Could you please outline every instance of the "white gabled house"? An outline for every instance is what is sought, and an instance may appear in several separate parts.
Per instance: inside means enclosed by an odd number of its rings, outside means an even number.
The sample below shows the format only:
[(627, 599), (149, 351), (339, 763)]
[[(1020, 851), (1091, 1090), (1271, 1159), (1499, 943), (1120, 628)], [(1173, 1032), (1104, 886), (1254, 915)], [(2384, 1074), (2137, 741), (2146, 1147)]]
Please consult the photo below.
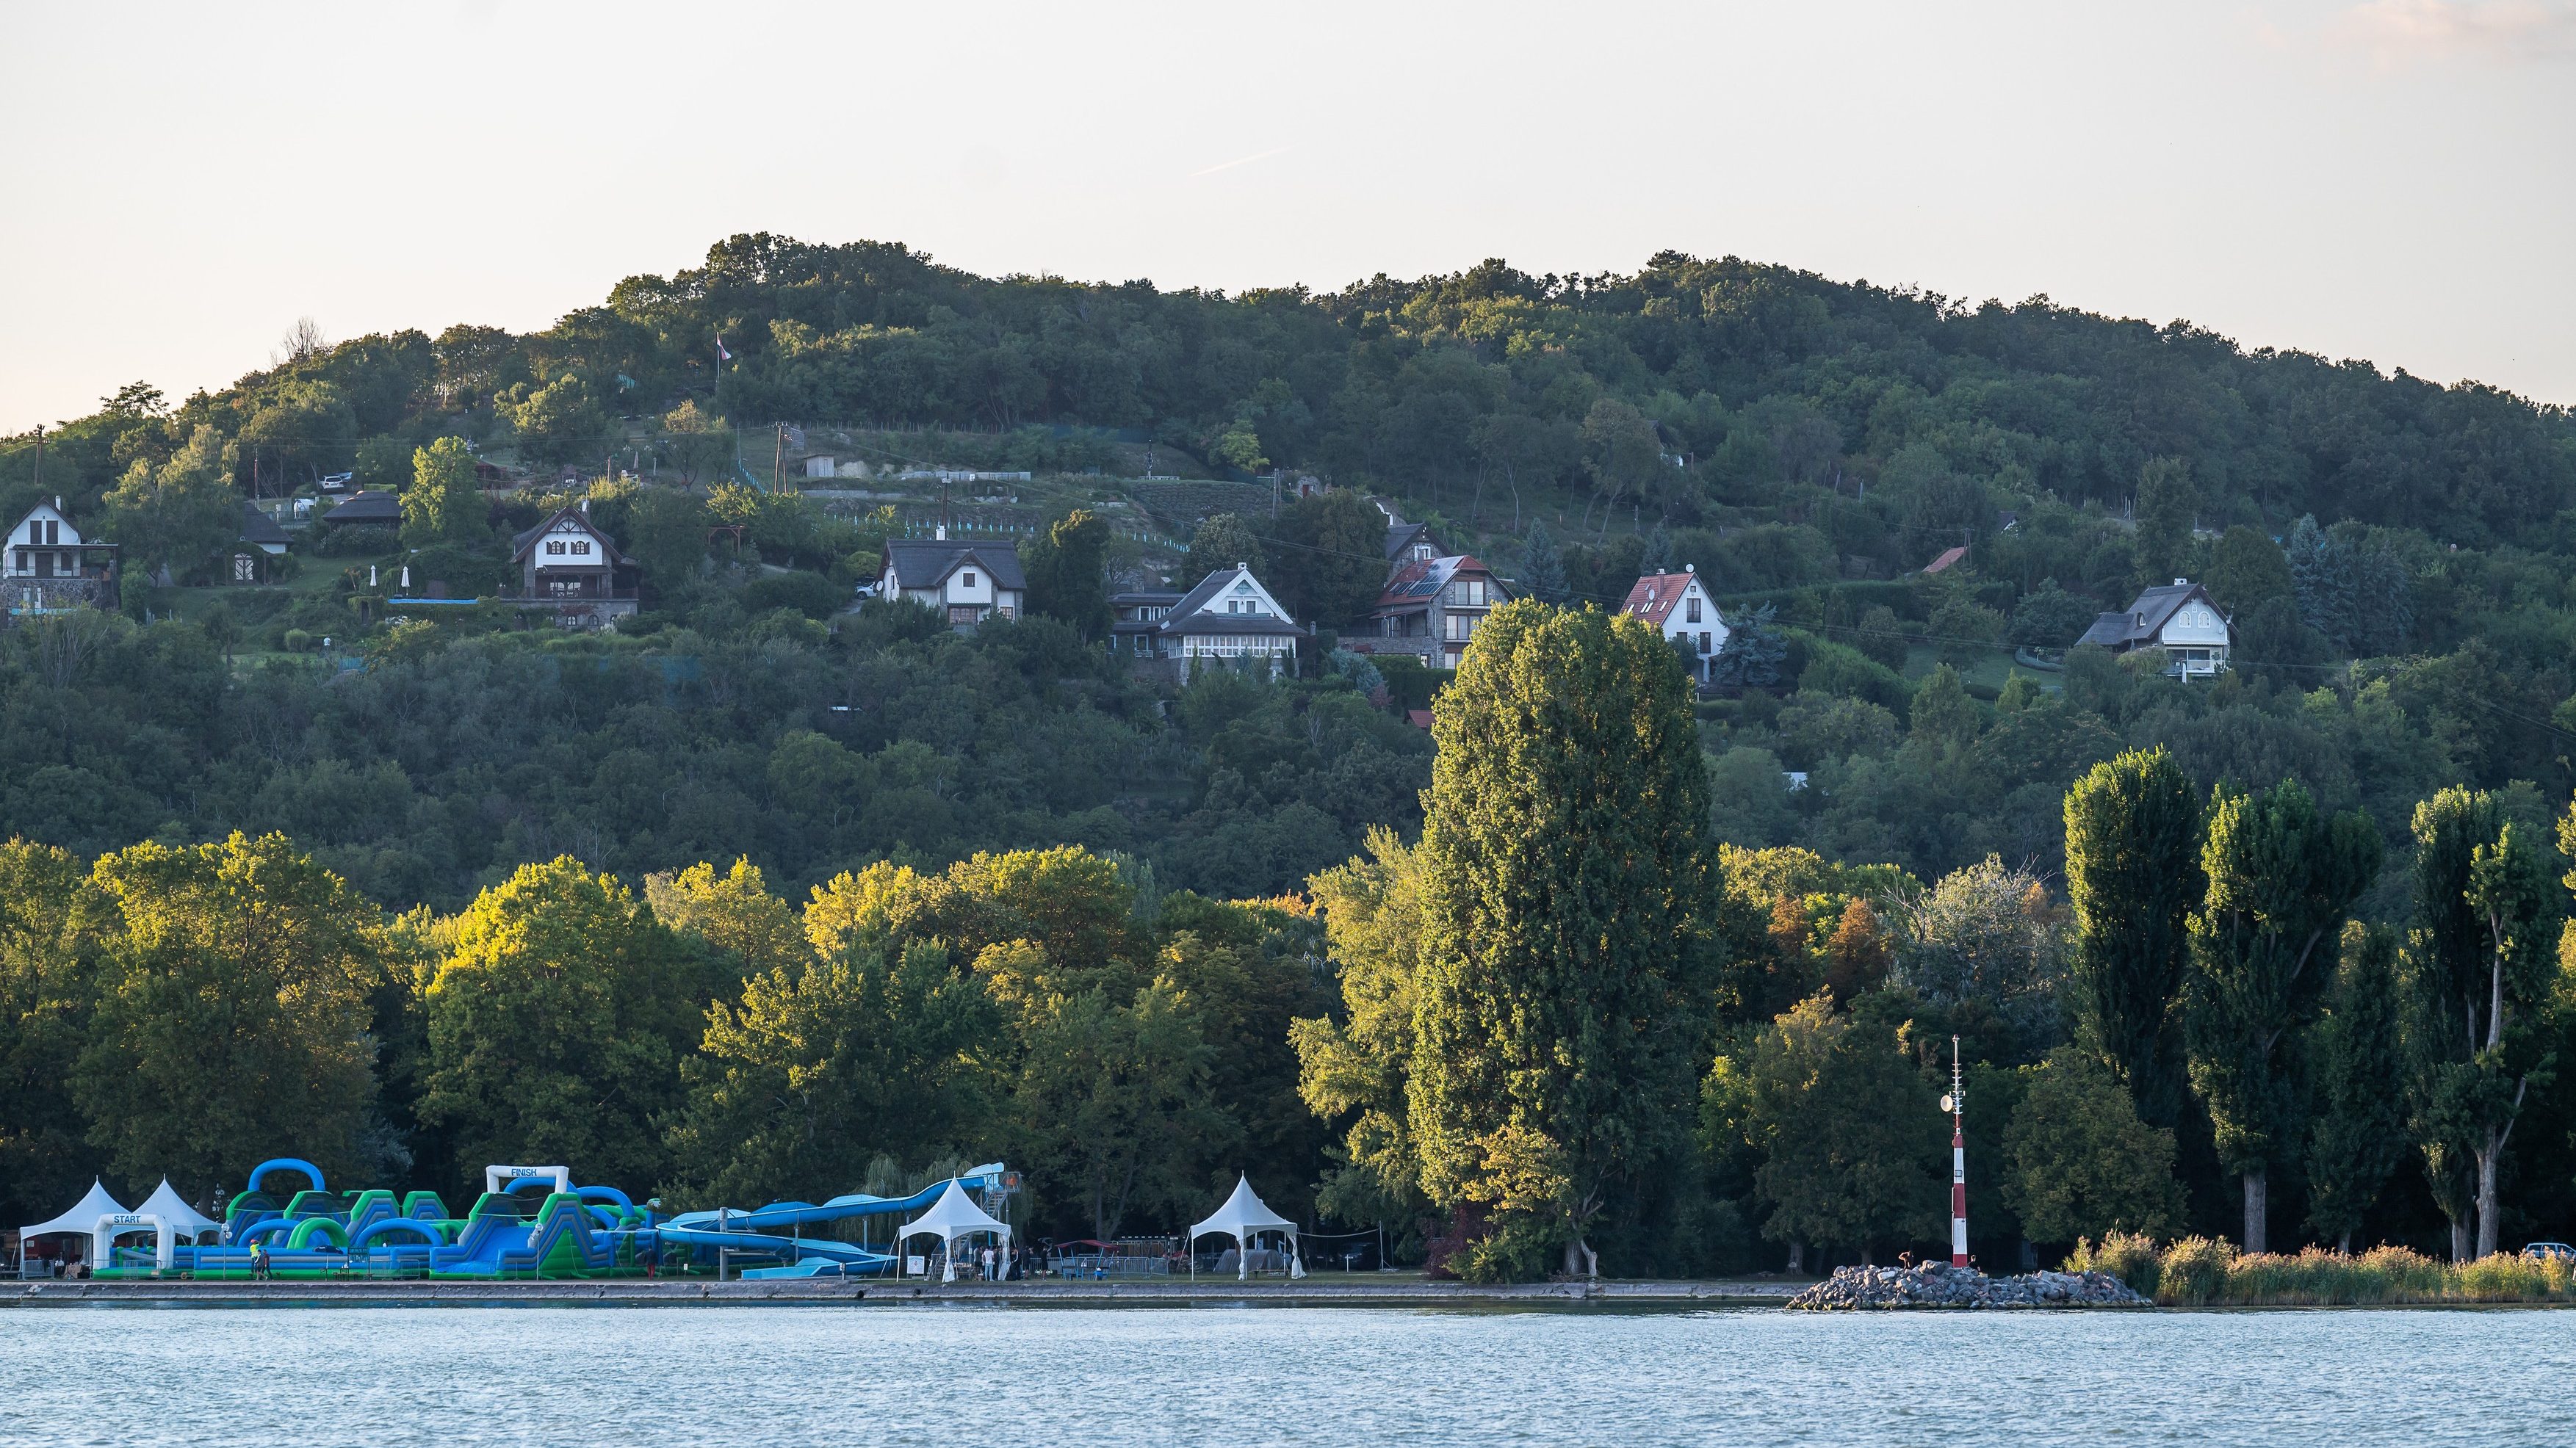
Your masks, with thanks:
[(2177, 577), (2171, 585), (2144, 589), (2125, 612), (2100, 614), (2076, 645), (2097, 644), (2118, 654), (2154, 649), (2166, 655), (2165, 673), (2186, 679), (2212, 677), (2228, 668), (2232, 641), (2232, 624), (2201, 586)]
[(67, 612), (85, 607), (114, 608), (117, 602), (117, 544), (88, 540), (64, 513), (59, 497), (37, 504), (10, 529), (4, 553), (0, 553), (0, 588), (12, 616)]
[(1709, 679), (1711, 665), (1731, 633), (1711, 596), (1696, 575), (1694, 565), (1686, 565), (1683, 574), (1660, 573), (1638, 577), (1621, 610), (1642, 619), (1692, 654), (1694, 677), (1704, 685)]
[(1271, 676), (1293, 671), (1299, 643), (1312, 638), (1243, 563), (1214, 571), (1184, 595), (1152, 592), (1119, 595), (1114, 601), (1120, 616), (1112, 627), (1112, 648), (1136, 660), (1140, 669), (1185, 679), (1194, 661), (1265, 660)]
[(554, 611), (561, 626), (569, 628), (614, 627), (615, 619), (632, 615), (638, 610), (637, 570), (617, 549), (604, 530), (591, 523), (585, 500), (563, 507), (537, 527), (517, 535), (514, 561), (522, 571), (518, 597), (522, 611)]
[(952, 627), (968, 628), (991, 617), (1014, 619), (1024, 613), (1026, 583), (1015, 549), (1008, 543), (972, 543), (947, 539), (944, 524), (933, 540), (890, 540), (886, 545), (878, 596), (888, 601), (905, 600), (942, 611)]

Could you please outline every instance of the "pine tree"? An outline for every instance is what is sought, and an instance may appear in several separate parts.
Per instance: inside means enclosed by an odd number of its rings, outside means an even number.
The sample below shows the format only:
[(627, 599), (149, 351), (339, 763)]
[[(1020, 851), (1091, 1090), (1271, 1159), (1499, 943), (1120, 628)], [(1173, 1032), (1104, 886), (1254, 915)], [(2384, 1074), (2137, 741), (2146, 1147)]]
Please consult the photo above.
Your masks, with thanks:
[(1088, 640), (1106, 636), (1113, 618), (1107, 596), (1106, 548), (1109, 528), (1102, 518), (1086, 509), (1074, 509), (1022, 546), (1021, 555), (1027, 579), (1029, 608), (1072, 624)]
[(2203, 814), (2198, 794), (2162, 747), (2150, 752), (2130, 751), (2095, 767), (2069, 791), (2064, 804), (2068, 889), (2076, 920), (2072, 1012), (2079, 1039), (2104, 1059), (2132, 1091), (2142, 1115), (2153, 1125), (2171, 1125), (2181, 1108), (2169, 1020), (2188, 962), (2189, 914), (2203, 903), (2206, 883), (2200, 859)]
[(1496, 610), (1465, 655), (1458, 679), (1435, 703), (1436, 758), (1423, 837), (1425, 930), (1408, 1118), (1422, 1158), (1424, 1191), (1438, 1206), (1482, 1206), (1494, 1230), (1461, 1264), (1484, 1277), (1534, 1275), (1557, 1247), (1569, 1272), (1592, 1271), (1591, 1226), (1612, 1202), (1633, 1201), (1684, 1150), (1708, 1028), (1701, 936), (1715, 878), (1705, 839), (1708, 793), (1685, 672), (1657, 632), (1627, 615), (1554, 610), (1524, 599)]
[(2221, 1163), (2241, 1176), (2244, 1199), (2243, 1250), (2266, 1252), (2268, 1168), (2287, 1151), (2295, 1117), (2294, 1051), (2332, 973), (2332, 952), (2350, 906), (2376, 875), (2382, 850), (2375, 825), (2358, 810), (2326, 819), (2303, 787), (2292, 779), (2259, 796), (2221, 791), (2213, 796), (2201, 863), (2208, 882), (2205, 904), (2189, 918), (2193, 966), (2187, 981), (2185, 1017), (2190, 1079), (2211, 1113)]
[(1566, 601), (1569, 589), (1562, 555), (1543, 522), (1534, 522), (1527, 539), (1522, 590), (1523, 595), (1548, 604), (1561, 604)]
[(2405, 1143), (2404, 1065), (2399, 1027), (2395, 937), (2390, 931), (2349, 923), (2342, 938), (2343, 959), (2311, 1037), (2313, 1124), (2307, 1158), (2311, 1227), (2346, 1252), (2398, 1163)]

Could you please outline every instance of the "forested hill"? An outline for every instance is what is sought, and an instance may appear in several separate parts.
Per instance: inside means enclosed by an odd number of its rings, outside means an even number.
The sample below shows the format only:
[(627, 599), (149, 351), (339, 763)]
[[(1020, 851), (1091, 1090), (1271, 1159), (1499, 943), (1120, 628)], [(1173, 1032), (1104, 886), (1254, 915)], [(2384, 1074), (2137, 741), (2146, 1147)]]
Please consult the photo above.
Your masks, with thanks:
[[(896, 244), (817, 246), (760, 234), (724, 241), (695, 270), (635, 279), (532, 335), (467, 325), (330, 342), (301, 331), (276, 365), (174, 405), (140, 382), (45, 437), (0, 441), (0, 515), (52, 494), (176, 588), (128, 587), (122, 632), (19, 629), (7, 641), (0, 830), (92, 852), (245, 826), (287, 829), (380, 900), (458, 905), (517, 862), (567, 853), (629, 875), (746, 853), (794, 888), (856, 861), (1074, 841), (1154, 860), (1165, 883), (1230, 896), (1286, 890), (1356, 850), (1371, 824), (1415, 825), (1429, 744), (1401, 721), (1409, 682), (1310, 658), (1293, 688), (1222, 679), (1171, 707), (1100, 658), (1092, 603), (972, 638), (838, 612), (889, 530), (927, 519), (939, 485), (892, 481), (888, 463), (1029, 471), (1029, 508), (1121, 510), (1106, 565), (1130, 581), (1183, 571), (1207, 506), (1139, 474), (1242, 482), (1276, 469), (1387, 498), (1545, 598), (1616, 603), (1641, 568), (1695, 566), (1747, 620), (1741, 693), (1702, 708), (1722, 838), (1937, 874), (1994, 854), (2054, 866), (2057, 799), (2082, 766), (2123, 744), (2169, 744), (2198, 781), (2305, 778), (2331, 806), (2365, 805), (2397, 844), (2414, 801), (2453, 781), (2564, 797), (2576, 727), (2576, 418), (2487, 387), (2455, 386), (2032, 301), (1979, 305), (1740, 261), (1659, 254), (1633, 275), (1534, 277), (1493, 261), (1458, 275), (1235, 295), (962, 273)], [(645, 613), (614, 640), (540, 639), (463, 610), (395, 628), (367, 580), (414, 565), (467, 589), (506, 572), (507, 537), (577, 495), (644, 566)], [(502, 471), (485, 515), (426, 526), (302, 535), (284, 587), (208, 588), (242, 500), (354, 470), (359, 487), (410, 489), (419, 448), (451, 436)], [(2057, 650), (2146, 582), (2202, 578), (2239, 621), (2238, 669), (2216, 687), (2188, 688), (2075, 659), (2064, 674), (2016, 667), (2015, 649)], [(1373, 581), (1299, 578), (1357, 547), (1323, 507), (1209, 524), (1232, 562), (1248, 541), (1329, 634)], [(770, 473), (799, 462), (778, 421), (918, 496), (888, 512), (791, 497)], [(1923, 566), (1962, 543), (1967, 558), (1934, 577)], [(1817, 786), (1784, 798), (1783, 768)]]

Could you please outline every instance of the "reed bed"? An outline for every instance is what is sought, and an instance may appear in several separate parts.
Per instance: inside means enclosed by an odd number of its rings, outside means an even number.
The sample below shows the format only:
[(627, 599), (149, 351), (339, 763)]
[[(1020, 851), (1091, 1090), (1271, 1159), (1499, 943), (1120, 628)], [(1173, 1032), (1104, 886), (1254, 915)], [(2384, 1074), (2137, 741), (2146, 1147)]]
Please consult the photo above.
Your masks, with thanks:
[(2445, 1263), (2401, 1247), (2381, 1247), (2356, 1255), (2310, 1247), (2296, 1254), (2242, 1254), (2230, 1243), (2206, 1237), (2189, 1237), (2161, 1246), (2144, 1236), (2114, 1232), (2098, 1244), (2084, 1240), (2066, 1262), (2067, 1271), (2109, 1271), (2162, 1306), (2338, 1306), (2472, 1303), (2544, 1303), (2576, 1300), (2576, 1277), (2566, 1259), (2501, 1254), (2466, 1264)]

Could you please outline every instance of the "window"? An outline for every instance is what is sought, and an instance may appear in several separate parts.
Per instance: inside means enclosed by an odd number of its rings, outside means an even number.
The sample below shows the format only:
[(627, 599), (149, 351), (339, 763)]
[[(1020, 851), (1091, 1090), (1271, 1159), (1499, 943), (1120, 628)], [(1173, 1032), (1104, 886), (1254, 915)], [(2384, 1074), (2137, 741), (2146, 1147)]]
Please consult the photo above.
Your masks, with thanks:
[(961, 574), (961, 586), (968, 589), (972, 589), (978, 585), (975, 573), (971, 571), (967, 571)]
[(1445, 637), (1449, 640), (1462, 642), (1470, 638), (1480, 620), (1479, 615), (1445, 614)]
[(1697, 623), (1702, 621), (1702, 600), (1694, 595), (1687, 600), (1686, 622)]
[(547, 542), (546, 551), (549, 556), (560, 556), (566, 553), (566, 544), (558, 539)]
[(1700, 632), (1697, 636), (1697, 652), (1702, 655), (1708, 655), (1711, 651), (1711, 634), (1707, 632)]
[(60, 526), (58, 521), (47, 520), (44, 525), (45, 531), (44, 543), (48, 545), (57, 545), (60, 541)]
[(590, 542), (586, 540), (577, 540), (572, 545), (572, 552), (577, 555), (587, 555), (592, 551)]

